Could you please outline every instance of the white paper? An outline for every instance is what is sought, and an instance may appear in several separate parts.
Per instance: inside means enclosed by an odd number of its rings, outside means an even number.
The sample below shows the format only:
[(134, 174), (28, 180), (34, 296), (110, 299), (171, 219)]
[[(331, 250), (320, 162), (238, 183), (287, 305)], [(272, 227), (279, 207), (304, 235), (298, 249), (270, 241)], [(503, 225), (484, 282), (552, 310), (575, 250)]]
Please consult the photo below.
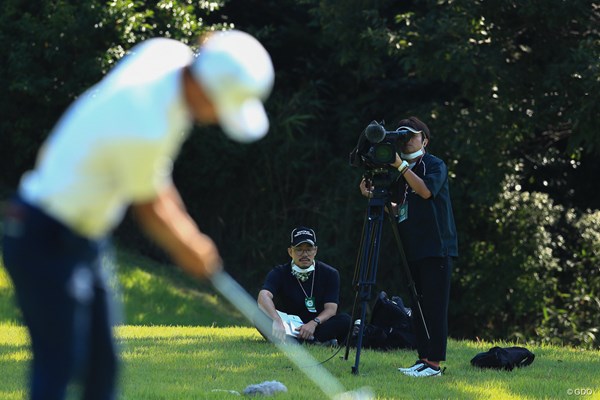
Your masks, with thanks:
[(280, 311), (277, 311), (283, 322), (285, 329), (287, 335), (297, 336), (299, 332), (295, 330), (304, 324), (300, 317), (295, 315), (291, 315)]

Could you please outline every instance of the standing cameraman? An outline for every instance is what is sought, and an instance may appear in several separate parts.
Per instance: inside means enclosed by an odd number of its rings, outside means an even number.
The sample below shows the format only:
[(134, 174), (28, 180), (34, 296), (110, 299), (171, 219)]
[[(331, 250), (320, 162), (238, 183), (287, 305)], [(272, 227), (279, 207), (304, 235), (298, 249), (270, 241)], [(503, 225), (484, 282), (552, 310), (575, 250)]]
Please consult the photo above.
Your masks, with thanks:
[[(419, 360), (411, 367), (398, 369), (406, 375), (417, 377), (442, 376), (440, 362), (446, 360), (446, 352), (448, 328), (448, 309), (452, 261), (458, 254), (457, 236), (450, 198), (447, 166), (442, 160), (424, 151), (430, 140), (430, 131), (425, 123), (414, 116), (400, 121), (398, 130), (403, 129), (412, 132), (411, 139), (399, 141), (400, 155), (396, 154), (396, 159), (392, 166), (400, 172), (390, 191), (394, 216), (397, 221), (400, 235), (409, 266), (417, 291), (421, 297), (423, 314), (430, 336), (429, 340), (420, 318), (413, 318), (416, 335)], [(361, 193), (366, 197), (371, 197), (373, 188), (364, 178), (360, 184)]]

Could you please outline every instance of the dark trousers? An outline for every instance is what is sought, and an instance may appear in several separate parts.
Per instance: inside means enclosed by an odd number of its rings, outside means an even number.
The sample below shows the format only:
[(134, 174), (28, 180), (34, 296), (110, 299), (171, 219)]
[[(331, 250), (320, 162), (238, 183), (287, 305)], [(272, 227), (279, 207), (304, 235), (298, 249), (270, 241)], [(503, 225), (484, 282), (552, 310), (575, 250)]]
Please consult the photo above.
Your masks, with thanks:
[(332, 339), (337, 339), (339, 344), (344, 344), (348, 335), (350, 327), (351, 319), (350, 315), (345, 313), (341, 313), (333, 316), (318, 326), (315, 330), (314, 336), (317, 341), (321, 342), (325, 342)]
[[(325, 342), (335, 338), (339, 344), (344, 344), (346, 341), (350, 327), (351, 318), (349, 314), (345, 313), (341, 313), (333, 316), (326, 321), (322, 322), (315, 330), (314, 339), (320, 342)], [(263, 318), (269, 323), (264, 323), (260, 326), (271, 326), (273, 320), (265, 313), (261, 311), (259, 315), (254, 319)], [(270, 333), (268, 334), (261, 331), (258, 327), (257, 321), (255, 321), (255, 325), (263, 337), (267, 339)], [(309, 321), (304, 321), (302, 322), (306, 323)]]
[(30, 398), (34, 400), (65, 399), (68, 384), (75, 381), (83, 383), (83, 399), (115, 399), (117, 355), (112, 333), (112, 302), (106, 283), (107, 279), (100, 266), (105, 242), (90, 240), (82, 237), (36, 208), (29, 205), (17, 198), (8, 203), (4, 225), (3, 250), (4, 264), (12, 280), (25, 323), (30, 333), (33, 358), (31, 373)]
[(448, 330), (448, 311), (452, 262), (452, 257), (434, 257), (410, 262), (409, 267), (417, 289), (430, 337), (429, 341), (417, 310), (413, 306), (413, 322), (417, 340), (417, 346), (419, 358), (425, 358), (431, 361), (442, 361), (446, 359), (446, 354)]

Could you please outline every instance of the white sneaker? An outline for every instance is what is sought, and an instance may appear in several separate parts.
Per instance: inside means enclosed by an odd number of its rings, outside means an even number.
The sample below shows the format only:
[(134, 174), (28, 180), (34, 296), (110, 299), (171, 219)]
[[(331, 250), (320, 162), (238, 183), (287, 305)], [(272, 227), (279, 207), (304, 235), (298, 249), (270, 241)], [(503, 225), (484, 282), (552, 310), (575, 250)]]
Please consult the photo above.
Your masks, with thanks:
[(442, 376), (442, 370), (439, 366), (436, 370), (436, 368), (426, 363), (424, 363), (417, 368), (410, 371), (403, 373), (408, 376), (417, 377), (425, 377)]
[(415, 370), (422, 366), (425, 362), (422, 360), (417, 360), (414, 365), (410, 366), (412, 367), (402, 368), (398, 368), (398, 371), (404, 373)]

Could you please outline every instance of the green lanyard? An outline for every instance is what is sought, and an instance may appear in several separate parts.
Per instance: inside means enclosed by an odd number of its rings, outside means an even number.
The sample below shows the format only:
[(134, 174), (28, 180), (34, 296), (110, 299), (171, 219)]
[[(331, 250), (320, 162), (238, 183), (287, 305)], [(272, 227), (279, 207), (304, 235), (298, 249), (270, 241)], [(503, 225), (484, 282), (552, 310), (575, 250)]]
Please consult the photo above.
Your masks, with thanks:
[(315, 299), (313, 296), (315, 278), (316, 272), (316, 268), (313, 272), (313, 276), (311, 288), (311, 293), (309, 297), (308, 295), (304, 289), (299, 279), (297, 278), (298, 283), (300, 286), (302, 290), (305, 295), (305, 305), (308, 311), (312, 313), (316, 313), (317, 311), (315, 305)]

